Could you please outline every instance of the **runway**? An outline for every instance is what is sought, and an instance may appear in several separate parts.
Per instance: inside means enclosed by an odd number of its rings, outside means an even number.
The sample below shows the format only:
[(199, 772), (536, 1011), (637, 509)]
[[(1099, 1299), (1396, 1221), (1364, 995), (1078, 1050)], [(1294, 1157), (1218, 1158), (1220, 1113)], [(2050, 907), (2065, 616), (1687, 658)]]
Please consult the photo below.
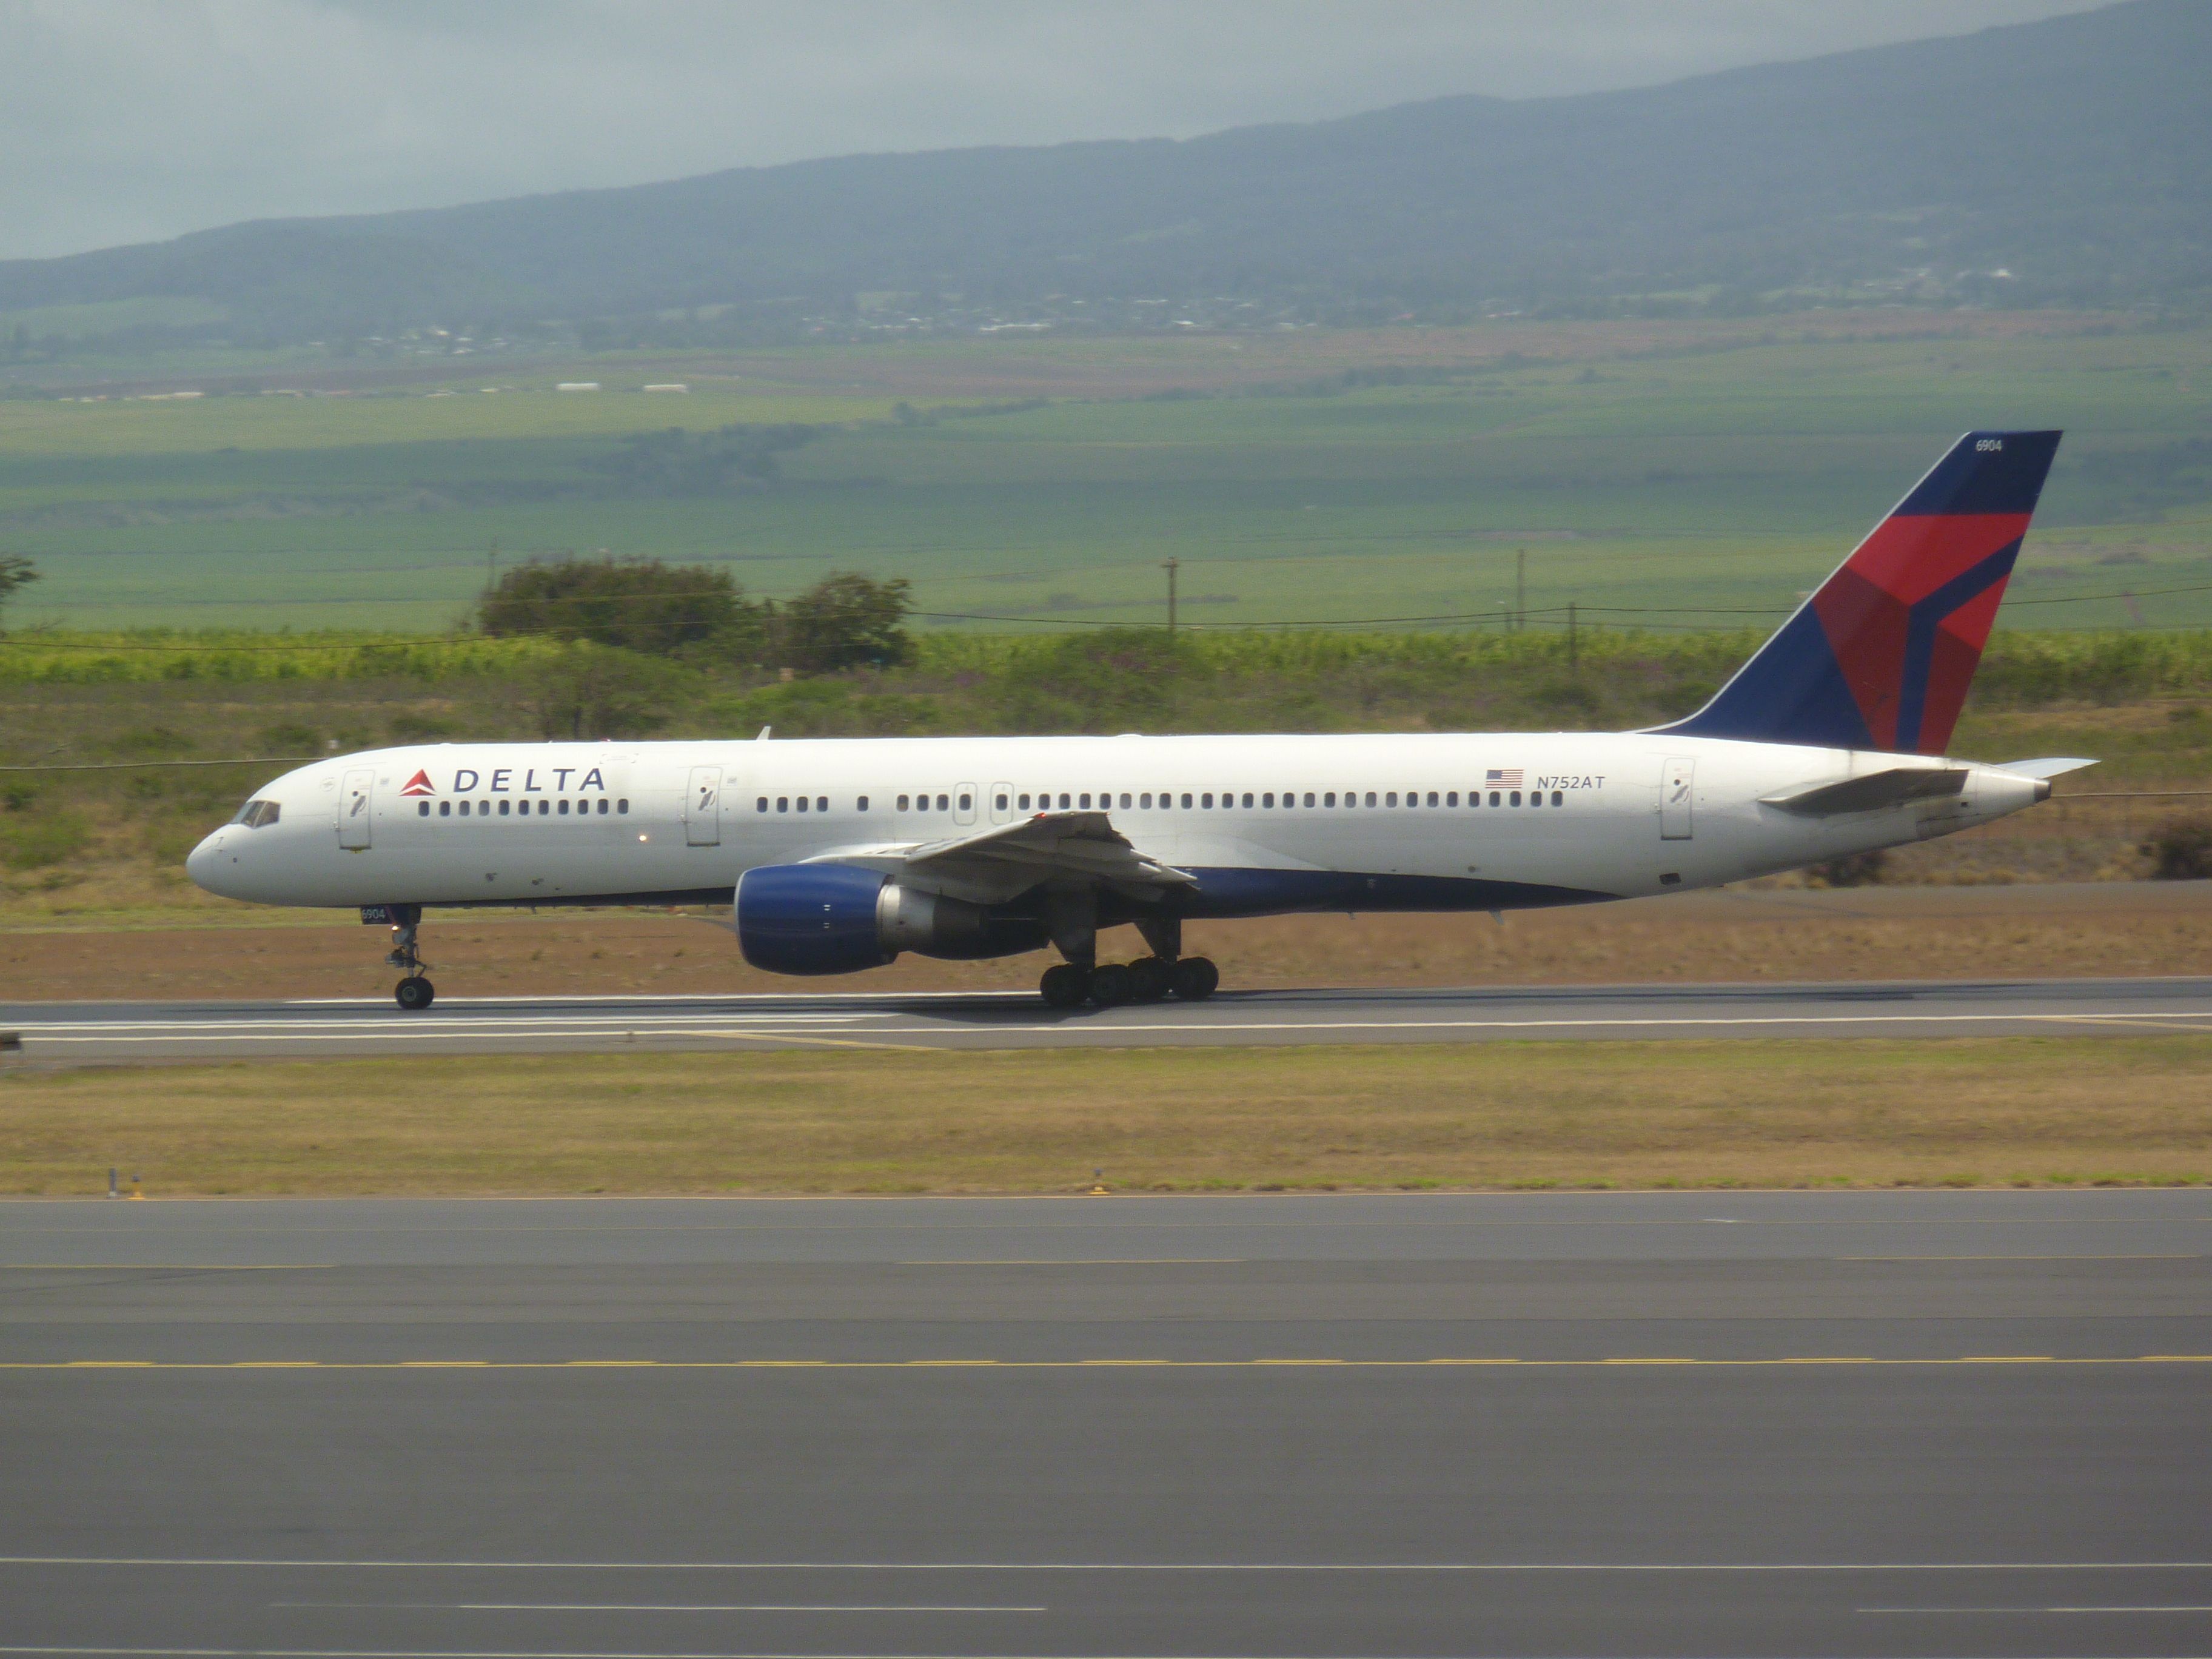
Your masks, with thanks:
[(726, 1049), (735, 1045), (789, 1048), (869, 1047), (969, 1049), (1478, 1042), (1491, 1040), (2084, 1035), (2212, 1030), (2212, 978), (2165, 978), (1381, 990), (1327, 989), (1224, 993), (1208, 1002), (1053, 1012), (1029, 994), (967, 993), (872, 996), (848, 992), (741, 996), (453, 999), (410, 1015), (386, 1000), (173, 1003), (18, 1003), (0, 1008), (0, 1028), (20, 1033), (26, 1059), (57, 1064), (370, 1055)]
[(449, 1656), (710, 1655), (2201, 1654), (2212, 1619), (2212, 1192), (2150, 1191), (983, 1200), (12, 1201), (0, 1217), (0, 1652), (41, 1654)]

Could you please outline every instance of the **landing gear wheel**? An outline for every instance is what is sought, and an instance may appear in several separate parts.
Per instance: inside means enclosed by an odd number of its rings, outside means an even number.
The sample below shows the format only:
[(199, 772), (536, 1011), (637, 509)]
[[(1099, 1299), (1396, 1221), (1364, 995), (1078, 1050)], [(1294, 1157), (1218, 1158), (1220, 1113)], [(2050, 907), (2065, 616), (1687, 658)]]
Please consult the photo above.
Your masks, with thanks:
[(1054, 1008), (1071, 1008), (1079, 1006), (1088, 995), (1090, 975), (1078, 964), (1063, 963), (1054, 965), (1044, 971), (1040, 981), (1040, 994), (1046, 1006)]
[(1173, 965), (1157, 957), (1146, 957), (1130, 963), (1128, 969), (1133, 988), (1133, 1000), (1140, 1003), (1154, 1003), (1163, 1000), (1171, 993), (1173, 980)]
[(434, 988), (429, 979), (416, 974), (399, 981), (394, 993), (397, 1002), (402, 1009), (412, 1012), (428, 1008), (434, 1000)]
[(1124, 1005), (1133, 1000), (1136, 988), (1135, 978), (1129, 968), (1120, 964), (1105, 964), (1093, 969), (1090, 978), (1090, 997), (1097, 1006), (1104, 1008)]
[(1195, 957), (1181, 958), (1174, 966), (1172, 973), (1172, 991), (1180, 1000), (1203, 1001), (1212, 994), (1219, 983), (1219, 974), (1216, 966), (1207, 958)]

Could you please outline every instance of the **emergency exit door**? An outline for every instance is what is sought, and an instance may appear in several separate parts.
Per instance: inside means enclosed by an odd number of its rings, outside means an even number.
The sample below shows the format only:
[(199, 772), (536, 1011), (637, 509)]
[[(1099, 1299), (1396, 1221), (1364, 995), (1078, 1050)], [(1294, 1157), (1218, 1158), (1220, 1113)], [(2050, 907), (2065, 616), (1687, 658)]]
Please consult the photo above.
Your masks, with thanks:
[(1662, 835), (1662, 840), (1692, 840), (1694, 786), (1694, 759), (1684, 757), (1667, 759), (1663, 768), (1661, 804)]
[(720, 803), (721, 780), (720, 769), (714, 767), (694, 767), (690, 772), (684, 812), (687, 844), (692, 846), (717, 846), (720, 842)]

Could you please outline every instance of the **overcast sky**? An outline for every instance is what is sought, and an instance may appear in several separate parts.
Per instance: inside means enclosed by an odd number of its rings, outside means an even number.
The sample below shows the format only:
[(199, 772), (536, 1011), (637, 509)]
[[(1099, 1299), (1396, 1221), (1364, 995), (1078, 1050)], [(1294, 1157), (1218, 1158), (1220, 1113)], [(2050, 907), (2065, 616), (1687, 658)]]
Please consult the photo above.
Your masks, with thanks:
[(0, 258), (44, 256), (161, 237), (247, 218), (370, 211), (647, 180), (857, 151), (1197, 133), (1251, 122), (1318, 118), (1455, 92), (1527, 97), (1648, 84), (1702, 71), (2088, 10), (2096, 0), (0, 0)]

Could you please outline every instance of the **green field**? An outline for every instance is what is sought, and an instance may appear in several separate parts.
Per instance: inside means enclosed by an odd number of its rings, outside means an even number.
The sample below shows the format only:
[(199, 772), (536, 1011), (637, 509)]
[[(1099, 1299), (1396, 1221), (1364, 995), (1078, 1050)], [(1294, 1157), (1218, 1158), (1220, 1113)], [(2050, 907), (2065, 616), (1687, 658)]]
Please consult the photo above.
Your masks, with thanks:
[[(749, 589), (782, 596), (836, 568), (908, 576), (932, 623), (980, 615), (1081, 625), (1158, 619), (1164, 558), (1181, 559), (1184, 622), (1201, 625), (1468, 616), (1510, 605), (1521, 554), (1532, 610), (1578, 605), (1585, 620), (1665, 628), (1756, 625), (1814, 582), (1960, 429), (2052, 423), (2069, 430), (2006, 613), (2014, 626), (2116, 628), (2212, 623), (2212, 332), (2084, 318), (1958, 316), (1856, 324), (1487, 325), (1472, 329), (1159, 341), (999, 340), (676, 358), (429, 365), (380, 377), (315, 362), (209, 384), (197, 400), (126, 398), (190, 380), (107, 385), (99, 403), (45, 395), (0, 400), (0, 550), (32, 556), (46, 574), (10, 617), (23, 625), (447, 628), (483, 584), (489, 561), (566, 550), (731, 562)], [(694, 494), (614, 471), (635, 434), (789, 422), (827, 429), (781, 459), (780, 480)], [(556, 392), (562, 379), (598, 380), (599, 393)], [(659, 380), (684, 380), (689, 394), (645, 394)]]

